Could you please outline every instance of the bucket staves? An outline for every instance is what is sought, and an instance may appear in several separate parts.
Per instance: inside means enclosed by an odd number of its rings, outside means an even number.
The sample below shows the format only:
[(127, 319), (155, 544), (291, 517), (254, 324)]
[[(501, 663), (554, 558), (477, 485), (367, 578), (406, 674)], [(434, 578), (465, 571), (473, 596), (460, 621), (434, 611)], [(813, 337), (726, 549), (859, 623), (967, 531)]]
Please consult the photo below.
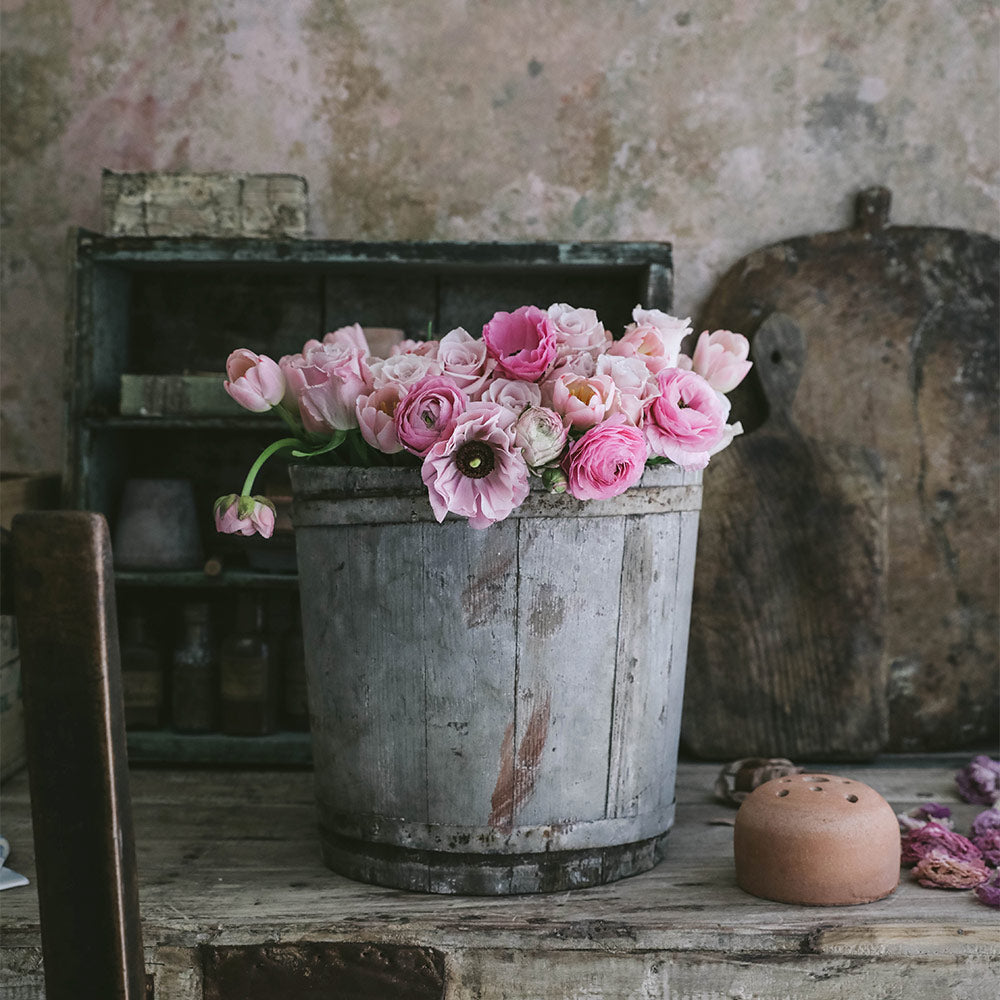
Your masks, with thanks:
[(420, 891), (491, 895), (562, 890), (609, 882), (653, 867), (673, 821), (675, 777), (702, 475), (670, 467), (648, 468), (640, 485), (614, 500), (582, 502), (537, 490), (505, 520), (479, 532), (458, 518), (435, 523), (418, 473), (412, 470), (292, 467), (292, 480), (318, 809), (325, 864), (337, 872), (367, 882)]

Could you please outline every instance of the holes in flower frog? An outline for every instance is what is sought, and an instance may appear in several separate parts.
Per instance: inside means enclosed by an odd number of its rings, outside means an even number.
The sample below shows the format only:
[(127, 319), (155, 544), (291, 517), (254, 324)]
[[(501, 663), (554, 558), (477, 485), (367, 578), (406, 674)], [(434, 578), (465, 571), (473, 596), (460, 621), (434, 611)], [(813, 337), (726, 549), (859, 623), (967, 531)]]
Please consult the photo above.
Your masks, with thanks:
[(855, 803), (859, 801), (858, 796), (854, 794), (848, 794), (844, 796), (848, 802)]
[(789, 793), (789, 789), (782, 789), (776, 792), (777, 797), (786, 797)]
[(809, 776), (804, 780), (816, 783), (827, 783), (831, 779), (821, 776)]
[(771, 352), (770, 358), (771, 362), (776, 365), (781, 363), (782, 359), (782, 355), (779, 350), (775, 350)]

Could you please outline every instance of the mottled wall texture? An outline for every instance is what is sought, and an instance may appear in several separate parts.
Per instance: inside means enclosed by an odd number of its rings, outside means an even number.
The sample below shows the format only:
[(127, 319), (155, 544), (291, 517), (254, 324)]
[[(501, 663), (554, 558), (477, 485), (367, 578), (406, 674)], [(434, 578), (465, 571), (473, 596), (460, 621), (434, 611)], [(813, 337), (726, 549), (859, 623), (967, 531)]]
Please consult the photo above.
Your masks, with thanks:
[(61, 460), (60, 404), (65, 279), (64, 238), (69, 224), (100, 228), (100, 169), (289, 172), (306, 176), (312, 194), (311, 231), (318, 237), (376, 239), (671, 240), (676, 252), (676, 312), (694, 314), (725, 267), (755, 248), (788, 236), (844, 227), (856, 189), (882, 183), (894, 190), (894, 222), (998, 231), (997, 7), (987, 0), (422, 0), (2, 0), (3, 331), (2, 462), (7, 470), (57, 469)]

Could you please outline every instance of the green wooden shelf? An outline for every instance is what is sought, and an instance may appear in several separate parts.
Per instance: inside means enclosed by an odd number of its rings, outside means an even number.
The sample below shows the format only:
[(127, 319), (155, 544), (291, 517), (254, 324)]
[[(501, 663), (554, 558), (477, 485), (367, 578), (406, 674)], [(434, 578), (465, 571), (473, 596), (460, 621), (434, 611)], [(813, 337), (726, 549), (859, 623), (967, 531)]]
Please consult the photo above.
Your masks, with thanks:
[(232, 736), (220, 733), (188, 734), (164, 730), (153, 731), (132, 731), (127, 734), (128, 757), (131, 764), (198, 764), (254, 766), (311, 766), (312, 761), (310, 733), (285, 731), (263, 736)]

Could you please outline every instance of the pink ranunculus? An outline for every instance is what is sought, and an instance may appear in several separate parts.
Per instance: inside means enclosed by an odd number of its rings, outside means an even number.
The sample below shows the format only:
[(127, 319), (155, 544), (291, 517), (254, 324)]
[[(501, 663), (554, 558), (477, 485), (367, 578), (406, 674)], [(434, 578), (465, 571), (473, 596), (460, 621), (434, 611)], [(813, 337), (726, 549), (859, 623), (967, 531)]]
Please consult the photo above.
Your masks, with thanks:
[(633, 323), (628, 325), (622, 338), (612, 344), (607, 353), (617, 356), (630, 357), (639, 356), (654, 375), (665, 369), (676, 366), (682, 341), (691, 331), (689, 319), (681, 320), (655, 309), (646, 310), (637, 305), (633, 311)]
[(615, 405), (617, 390), (614, 382), (609, 375), (595, 375), (589, 378), (565, 374), (550, 380), (543, 385), (543, 400), (562, 417), (567, 425), (579, 429), (590, 428), (603, 421)]
[(449, 512), (468, 518), (471, 528), (482, 529), (505, 518), (523, 502), (529, 491), (528, 468), (519, 448), (514, 445), (512, 437), (514, 416), (506, 407), (490, 402), (472, 402), (456, 422), (450, 436), (434, 445), (424, 459), (422, 475), (436, 519), (441, 522)]
[(391, 454), (401, 451), (403, 447), (399, 440), (394, 421), (395, 411), (406, 392), (405, 388), (397, 383), (390, 383), (365, 395), (359, 396), (356, 402), (357, 415), (360, 431), (365, 441), (374, 448), (386, 454)]
[(724, 439), (728, 409), (725, 399), (716, 393), (699, 374), (675, 368), (662, 370), (657, 377), (657, 384), (660, 394), (648, 404), (643, 425), (652, 454), (666, 458), (685, 469), (702, 469), (707, 465), (713, 450)]
[(545, 375), (555, 362), (557, 346), (547, 315), (535, 306), (523, 306), (511, 313), (498, 311), (483, 329), (483, 338), (489, 353), (496, 361), (499, 373), (508, 377), (528, 381), (537, 381)]
[(370, 391), (372, 376), (362, 349), (344, 344), (321, 344), (313, 339), (306, 344), (301, 354), (282, 357), (280, 363), (281, 369), (296, 400), (304, 428), (309, 432), (326, 433), (332, 430), (349, 429), (357, 426), (356, 403), (357, 397)]
[(432, 374), (411, 386), (395, 409), (393, 420), (398, 438), (405, 449), (423, 458), (441, 438), (449, 436), (457, 418), (464, 412), (469, 403), (468, 397), (449, 377)]
[(326, 334), (323, 339), (323, 344), (362, 350), (366, 356), (371, 354), (370, 346), (363, 329), (357, 322)]
[(567, 442), (568, 432), (559, 414), (546, 407), (532, 406), (522, 412), (514, 426), (514, 441), (521, 449), (529, 468), (536, 469), (552, 462), (560, 456)]
[(749, 350), (749, 342), (743, 335), (726, 330), (717, 330), (711, 333), (704, 331), (699, 336), (691, 362), (692, 370), (703, 376), (717, 392), (728, 393), (741, 383), (753, 364), (748, 360)]
[(437, 358), (443, 369), (444, 374), (448, 376), (472, 399), (479, 396), (487, 382), (494, 365), (493, 359), (489, 358), (485, 343), (481, 340), (473, 338), (464, 328), (459, 327), (451, 331), (440, 340)]
[(568, 492), (578, 500), (607, 499), (617, 496), (638, 483), (644, 471), (647, 454), (647, 444), (642, 431), (627, 422), (624, 416), (617, 414), (587, 431), (584, 435), (571, 445), (563, 464), (568, 478)]
[(645, 363), (638, 356), (624, 357), (605, 354), (597, 359), (597, 373), (608, 376), (613, 380), (618, 390), (614, 411), (623, 413), (631, 423), (638, 425), (641, 421), (643, 411), (646, 403), (659, 393), (656, 382)]
[(259, 355), (247, 349), (237, 349), (230, 354), (226, 364), (228, 378), (224, 383), (225, 390), (239, 404), (252, 412), (264, 412), (281, 403), (286, 391), (286, 381), (279, 364), (265, 355)]
[(542, 390), (538, 384), (514, 379), (500, 378), (493, 379), (487, 383), (480, 397), (482, 402), (493, 402), (504, 406), (515, 414), (519, 414), (529, 406), (540, 406), (542, 402)]
[(550, 327), (556, 338), (557, 352), (557, 367), (564, 358), (585, 352), (595, 358), (608, 348), (612, 339), (594, 310), (583, 308), (574, 308), (565, 303), (556, 303), (549, 306), (547, 311)]
[(250, 536), (258, 534), (265, 538), (271, 537), (275, 523), (275, 508), (272, 502), (263, 496), (240, 496), (233, 493), (217, 499), (214, 506), (214, 516), (217, 532)]
[(418, 353), (403, 353), (384, 359), (375, 359), (370, 362), (373, 388), (381, 388), (390, 383), (395, 383), (408, 388), (425, 377), (442, 374), (442, 367), (435, 357)]

